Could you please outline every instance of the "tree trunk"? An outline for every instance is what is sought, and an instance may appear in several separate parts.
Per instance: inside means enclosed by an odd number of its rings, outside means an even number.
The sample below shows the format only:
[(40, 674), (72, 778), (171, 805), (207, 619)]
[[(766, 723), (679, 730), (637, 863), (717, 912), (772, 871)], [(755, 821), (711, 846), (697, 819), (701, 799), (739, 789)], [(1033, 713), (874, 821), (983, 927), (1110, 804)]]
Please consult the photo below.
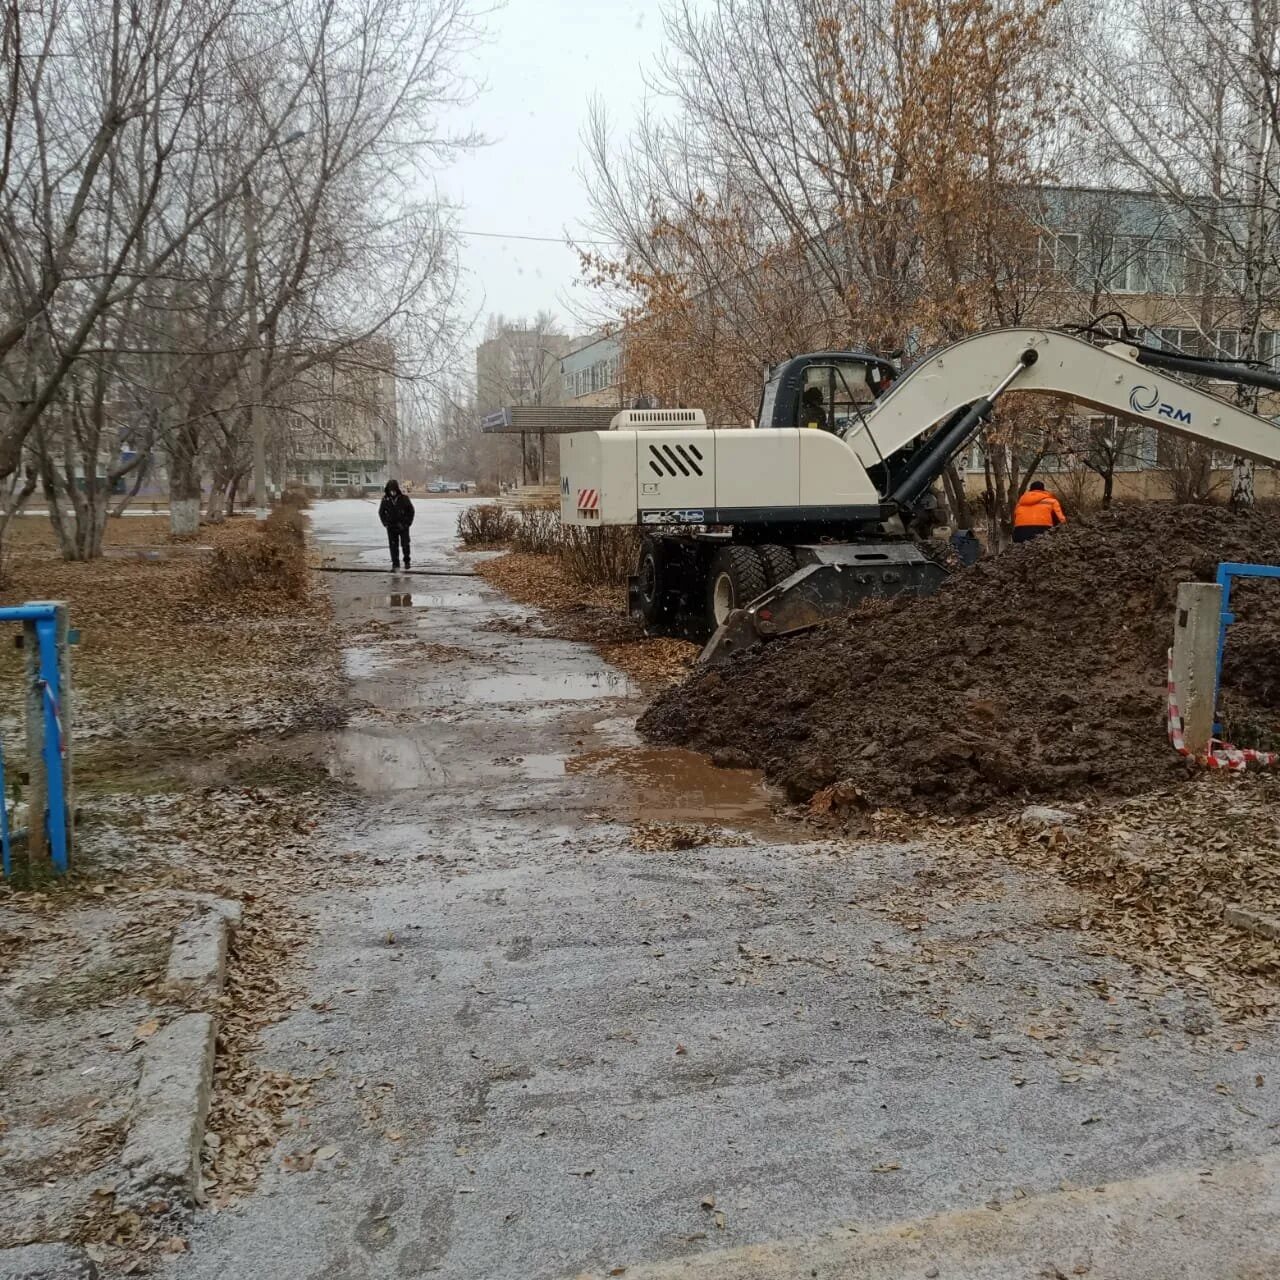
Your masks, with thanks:
[(201, 491), (199, 463), (193, 434), (187, 427), (176, 430), (169, 462), (170, 504), (170, 529), (173, 537), (193, 537), (198, 532), (201, 512)]
[(95, 477), (91, 480), (87, 479), (84, 504), (78, 506), (74, 540), (75, 554), (73, 558), (80, 560), (91, 560), (101, 556), (107, 515), (109, 495)]
[(0, 564), (3, 564), (3, 539), (9, 523), (16, 516), (20, 514), (38, 485), (38, 474), (34, 467), (27, 466), (21, 488), (14, 490), (0, 508)]
[(227, 495), (226, 513), (228, 517), (234, 514), (236, 502), (240, 485), (247, 474), (247, 469), (241, 468), (232, 477)]
[(224, 472), (219, 469), (214, 474), (206, 507), (206, 518), (208, 522), (214, 524), (221, 523), (225, 519), (228, 489), (230, 483)]
[(150, 470), (150, 465), (149, 461), (136, 466), (131, 484), (126, 492), (114, 506), (110, 508), (108, 514), (110, 518), (117, 518), (122, 517), (124, 513), (137, 496)]
[(964, 477), (956, 463), (952, 462), (943, 470), (943, 482), (955, 527), (959, 529), (968, 529), (972, 527), (971, 505), (965, 490)]
[(1233, 459), (1232, 483), (1230, 505), (1232, 509), (1251, 508), (1255, 502), (1255, 488), (1254, 461), (1238, 456)]
[(1010, 496), (1011, 488), (1005, 446), (997, 445), (984, 452), (988, 460), (987, 473), (989, 491), (992, 495), (989, 516), (991, 545), (993, 549), (1002, 548), (1009, 540), (1012, 504), (1017, 498)]

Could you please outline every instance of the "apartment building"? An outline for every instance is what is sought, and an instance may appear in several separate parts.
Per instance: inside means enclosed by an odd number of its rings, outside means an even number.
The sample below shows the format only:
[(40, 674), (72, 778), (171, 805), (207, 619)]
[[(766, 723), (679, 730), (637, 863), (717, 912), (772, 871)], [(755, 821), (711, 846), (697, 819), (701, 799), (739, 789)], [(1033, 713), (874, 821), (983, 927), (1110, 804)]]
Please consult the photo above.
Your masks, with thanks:
[(582, 340), (560, 360), (561, 403), (569, 405), (624, 408), (621, 376), (622, 346), (619, 336), (601, 333)]
[(350, 345), (342, 353), (313, 366), (294, 381), (291, 397), (290, 429), (283, 442), (288, 454), (285, 469), (290, 479), (320, 490), (356, 490), (370, 493), (383, 488), (396, 463), (397, 402), (395, 347), (386, 340), (371, 339)]

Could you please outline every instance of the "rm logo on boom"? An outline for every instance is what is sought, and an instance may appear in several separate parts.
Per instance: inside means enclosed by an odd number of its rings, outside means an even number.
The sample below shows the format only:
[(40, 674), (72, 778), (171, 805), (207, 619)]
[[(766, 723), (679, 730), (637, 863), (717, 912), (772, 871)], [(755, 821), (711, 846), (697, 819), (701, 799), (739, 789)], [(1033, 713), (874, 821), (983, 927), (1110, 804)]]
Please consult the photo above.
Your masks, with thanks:
[(1192, 412), (1178, 408), (1167, 402), (1161, 400), (1159, 387), (1139, 384), (1132, 388), (1129, 399), (1130, 409), (1137, 413), (1153, 414), (1180, 424), (1192, 425)]

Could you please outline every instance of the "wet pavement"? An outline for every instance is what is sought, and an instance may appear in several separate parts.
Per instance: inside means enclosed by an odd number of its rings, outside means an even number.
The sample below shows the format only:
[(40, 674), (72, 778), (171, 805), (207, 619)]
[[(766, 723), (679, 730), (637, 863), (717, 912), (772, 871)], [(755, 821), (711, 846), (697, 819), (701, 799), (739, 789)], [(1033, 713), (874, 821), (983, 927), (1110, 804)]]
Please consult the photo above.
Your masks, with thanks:
[[(816, 842), (774, 815), (757, 777), (636, 741), (637, 690), (586, 646), (485, 627), (527, 613), (474, 578), (399, 579), (326, 574), (338, 617), (352, 635), (341, 661), (352, 685), (350, 725), (307, 746), (355, 797), (325, 836), (347, 855), (356, 881), (307, 902), (319, 922), (303, 1006), (270, 1032), (264, 1057), (282, 1072), (319, 1077), (314, 1098), (251, 1198), (231, 1210), (201, 1214), (175, 1276), (329, 1280), (422, 1276), (464, 1280), (550, 1280), (815, 1232), (843, 1219), (881, 1222), (1227, 1159), (1271, 1148), (1280, 1116), (1273, 1089), (1256, 1087), (1276, 1047), (1256, 1034), (1229, 1053), (1220, 1037), (1183, 1032), (1213, 1014), (1176, 993), (1135, 993), (1122, 967), (1052, 920), (1074, 907), (1061, 891), (1008, 870), (973, 878), (945, 866), (928, 846)], [(340, 563), (375, 567), (386, 555), (373, 503), (329, 502), (311, 512), (316, 541)], [(419, 502), (414, 563), (465, 570), (451, 534), (462, 499)], [(712, 843), (665, 852), (632, 838), (639, 825), (699, 823)], [(286, 1172), (282, 1156), (323, 1146), (337, 1151), (308, 1172)]]

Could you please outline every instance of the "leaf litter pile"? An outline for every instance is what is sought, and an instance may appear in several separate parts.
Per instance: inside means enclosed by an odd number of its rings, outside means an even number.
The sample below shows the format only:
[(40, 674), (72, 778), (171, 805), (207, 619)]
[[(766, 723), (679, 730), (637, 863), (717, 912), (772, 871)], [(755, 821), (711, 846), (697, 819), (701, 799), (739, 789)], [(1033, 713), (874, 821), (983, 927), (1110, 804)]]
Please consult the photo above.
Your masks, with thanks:
[[(0, 889), (0, 1006), (10, 1030), (5, 1050), (23, 1082), (0, 1100), (0, 1179), (16, 1190), (0, 1208), (0, 1245), (69, 1237), (84, 1242), (97, 1261), (131, 1275), (148, 1257), (185, 1248), (162, 1202), (140, 1206), (122, 1201), (118, 1159), (145, 1040), (192, 1004), (167, 991), (162, 981), (172, 932), (202, 894), (238, 900), (243, 908), (221, 1000), (214, 1090), (204, 1162), (208, 1198), (224, 1204), (248, 1189), (310, 1084), (265, 1070), (252, 1059), (260, 1029), (284, 1016), (298, 998), (292, 972), (310, 929), (297, 907), (299, 890), (332, 878), (312, 835), (316, 818), (340, 797), (326, 775), (289, 764), (288, 738), (340, 716), (341, 694), (328, 656), (335, 644), (327, 596), (306, 586), (300, 519), (287, 511), (272, 531), (245, 517), (201, 529), (196, 543), (171, 541), (163, 518), (131, 517), (110, 522), (106, 557), (83, 564), (59, 559), (43, 519), (24, 517), (8, 529), (3, 602), (63, 598), (82, 643), (72, 652), (75, 770), (80, 821), (75, 873), (67, 884)], [(0, 647), (0, 699), (12, 735), (21, 699), (21, 653)]]
[[(975, 813), (1030, 800), (1142, 794), (1189, 776), (1164, 735), (1164, 685), (1177, 588), (1182, 581), (1211, 579), (1220, 560), (1280, 562), (1280, 519), (1272, 508), (1234, 514), (1222, 508), (1150, 504), (1111, 510), (956, 573), (934, 597), (878, 603), (794, 638), (750, 650), (661, 694), (639, 724), (649, 738), (705, 751), (717, 763), (761, 768), (796, 801), (838, 783), (870, 806), (890, 806), (912, 812)], [(1274, 731), (1280, 709), (1280, 587), (1270, 597), (1261, 586), (1249, 600), (1247, 628), (1229, 644), (1224, 697), (1259, 736)]]

